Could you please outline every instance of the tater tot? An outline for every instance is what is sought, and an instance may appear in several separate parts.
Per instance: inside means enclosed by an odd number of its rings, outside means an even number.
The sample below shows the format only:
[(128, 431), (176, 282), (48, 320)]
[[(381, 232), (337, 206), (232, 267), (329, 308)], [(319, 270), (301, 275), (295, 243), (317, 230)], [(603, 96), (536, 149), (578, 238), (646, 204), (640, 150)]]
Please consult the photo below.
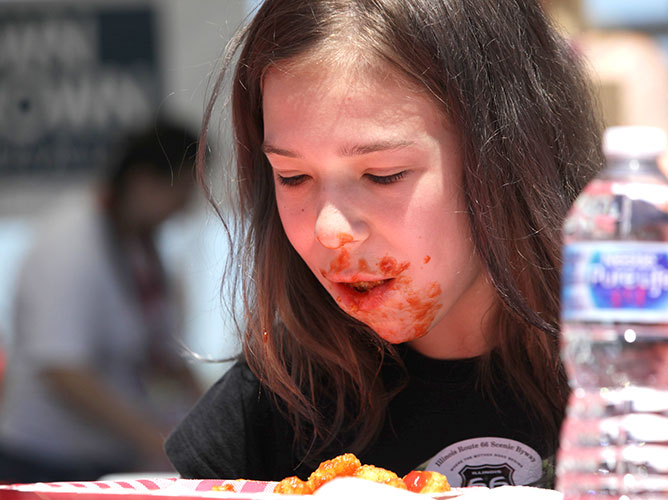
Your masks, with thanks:
[(402, 489), (406, 489), (406, 486), (403, 480), (395, 473), (386, 469), (385, 469), (371, 465), (363, 465), (354, 472), (353, 476), (356, 477), (388, 485)]
[(295, 476), (287, 477), (277, 484), (274, 489), (274, 493), (298, 495), (314, 493), (319, 487), (337, 477), (351, 476), (419, 493), (438, 493), (451, 490), (445, 475), (432, 471), (412, 471), (402, 478), (392, 471), (372, 465), (362, 465), (359, 459), (352, 453), (347, 453), (325, 461), (310, 475), (306, 482)]
[(212, 486), (211, 491), (234, 492), (234, 485), (229, 483), (225, 484)]
[(319, 467), (310, 475), (308, 481), (314, 491), (325, 483), (337, 477), (350, 476), (362, 465), (359, 460), (353, 453), (347, 453), (321, 463)]
[(313, 490), (310, 483), (302, 480), (296, 476), (291, 476), (283, 479), (275, 486), (273, 491), (274, 493), (298, 495), (312, 494)]

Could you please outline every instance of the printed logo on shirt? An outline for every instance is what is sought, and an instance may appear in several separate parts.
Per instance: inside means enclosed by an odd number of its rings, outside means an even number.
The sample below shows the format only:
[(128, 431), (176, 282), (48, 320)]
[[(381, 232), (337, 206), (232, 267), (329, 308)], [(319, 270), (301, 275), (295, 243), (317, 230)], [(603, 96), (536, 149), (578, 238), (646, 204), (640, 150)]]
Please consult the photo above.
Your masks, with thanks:
[(466, 466), (461, 469), (459, 473), (463, 480), (463, 486), (484, 486), (490, 488), (505, 485), (514, 485), (512, 476), (515, 470), (507, 464), (498, 465), (494, 464), (485, 464), (477, 466)]
[(425, 469), (438, 471), (446, 475), (451, 486), (455, 487), (478, 486), (484, 486), (492, 488), (504, 485), (526, 485), (534, 483), (540, 480), (543, 474), (543, 466), (540, 455), (530, 447), (523, 443), (510, 439), (494, 437), (481, 437), (458, 442), (448, 446), (427, 462)]

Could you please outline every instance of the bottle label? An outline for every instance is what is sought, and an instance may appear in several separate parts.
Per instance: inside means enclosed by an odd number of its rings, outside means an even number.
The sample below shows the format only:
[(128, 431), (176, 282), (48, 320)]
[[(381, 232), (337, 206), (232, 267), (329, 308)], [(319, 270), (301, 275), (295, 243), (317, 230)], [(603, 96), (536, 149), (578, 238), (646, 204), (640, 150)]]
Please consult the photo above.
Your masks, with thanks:
[(580, 242), (566, 245), (564, 249), (564, 262), (562, 276), (562, 320), (569, 321), (654, 323), (668, 322), (668, 243), (656, 242), (641, 242), (597, 241), (595, 242)]

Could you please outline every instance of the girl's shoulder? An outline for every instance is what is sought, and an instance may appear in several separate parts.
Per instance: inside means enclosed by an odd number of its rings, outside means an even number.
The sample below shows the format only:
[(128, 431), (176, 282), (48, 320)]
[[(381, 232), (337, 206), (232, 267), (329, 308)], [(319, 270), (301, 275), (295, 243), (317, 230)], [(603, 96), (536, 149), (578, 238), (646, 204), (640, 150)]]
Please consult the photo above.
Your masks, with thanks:
[(266, 395), (259, 380), (252, 371), (244, 359), (237, 360), (215, 383), (213, 383), (202, 398), (199, 404), (204, 404), (216, 406), (223, 404), (228, 406), (232, 403), (238, 403), (244, 406), (256, 404), (266, 399)]
[[(246, 477), (260, 479), (273, 477), (272, 470), (267, 463), (280, 461), (282, 457), (273, 451), (274, 443), (279, 442), (283, 450), (287, 449), (291, 436), (288, 425), (277, 411), (272, 399), (244, 361), (237, 361), (207, 391), (167, 439), (165, 449), (174, 466), (183, 477), (219, 477), (223, 478)], [(265, 464), (266, 457), (272, 457)], [(292, 462), (284, 467), (291, 467)]]

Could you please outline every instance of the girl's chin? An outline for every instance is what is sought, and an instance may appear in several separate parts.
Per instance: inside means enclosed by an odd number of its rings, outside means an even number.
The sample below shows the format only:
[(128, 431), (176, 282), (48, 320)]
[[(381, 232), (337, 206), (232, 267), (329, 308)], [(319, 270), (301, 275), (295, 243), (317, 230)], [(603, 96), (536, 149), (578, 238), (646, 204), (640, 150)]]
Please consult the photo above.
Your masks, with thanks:
[(429, 330), (423, 326), (415, 325), (406, 325), (402, 327), (390, 327), (387, 325), (379, 325), (375, 326), (365, 321), (361, 320), (371, 328), (379, 337), (392, 344), (400, 344), (412, 341), (420, 338), (426, 335)]
[(398, 344), (413, 341), (426, 335), (436, 322), (443, 305), (440, 300), (441, 288), (439, 282), (432, 282), (420, 287), (413, 288), (406, 277), (387, 279), (363, 292), (345, 283), (334, 283), (329, 290), (339, 306), (349, 315), (367, 325), (376, 332), (379, 337), (393, 344)]

